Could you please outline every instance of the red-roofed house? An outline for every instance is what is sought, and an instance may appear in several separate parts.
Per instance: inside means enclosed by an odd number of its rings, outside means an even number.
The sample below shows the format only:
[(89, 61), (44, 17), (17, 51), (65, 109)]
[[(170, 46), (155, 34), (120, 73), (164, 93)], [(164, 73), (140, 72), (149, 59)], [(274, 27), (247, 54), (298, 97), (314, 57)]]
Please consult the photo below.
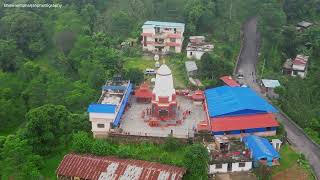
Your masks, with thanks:
[(192, 96), (192, 99), (194, 103), (194, 104), (201, 105), (203, 102), (205, 98), (204, 93), (203, 91), (199, 90), (197, 90), (197, 92), (196, 90)]
[(292, 74), (290, 75), (295, 76), (299, 75), (302, 79), (303, 78), (306, 76), (307, 72), (308, 62), (309, 56), (297, 55), (295, 59), (293, 60), (292, 65), (293, 63), (292, 68)]
[(286, 74), (290, 74), (292, 76), (297, 76), (297, 75), (303, 78), (306, 76), (308, 67), (308, 62), (309, 56), (299, 55), (297, 55), (295, 59), (291, 60), (291, 59), (286, 60), (286, 61), (283, 66), (283, 73)]
[(219, 117), (211, 118), (211, 129), (214, 135), (223, 135), (234, 136), (238, 137), (241, 136), (248, 134), (252, 134), (262, 136), (271, 136), (276, 134), (276, 129), (279, 125), (279, 124), (276, 120), (273, 114), (269, 113), (265, 113), (263, 114), (246, 115), (236, 116), (231, 116)]
[(239, 84), (238, 84), (236, 80), (235, 80), (230, 76), (224, 76), (219, 79), (222, 80), (226, 86), (227, 85), (233, 87), (238, 87), (241, 85)]
[(181, 180), (186, 171), (186, 169), (178, 167), (152, 162), (143, 161), (139, 160), (125, 159), (121, 159), (113, 157), (101, 157), (90, 155), (67, 154), (61, 162), (59, 166), (56, 171), (57, 179), (62, 180), (70, 179), (79, 180), (105, 180), (118, 180), (123, 179), (138, 180), (151, 180), (155, 179), (168, 180)]

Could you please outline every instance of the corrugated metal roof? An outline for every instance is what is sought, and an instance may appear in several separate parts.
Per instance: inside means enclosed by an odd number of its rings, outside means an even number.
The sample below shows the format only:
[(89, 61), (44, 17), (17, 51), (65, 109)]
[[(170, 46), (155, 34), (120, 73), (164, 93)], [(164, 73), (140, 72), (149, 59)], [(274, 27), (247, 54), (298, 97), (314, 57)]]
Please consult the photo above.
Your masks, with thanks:
[(158, 163), (138, 160), (126, 159), (121, 159), (113, 157), (101, 157), (90, 155), (69, 154), (64, 157), (56, 171), (56, 174), (59, 175), (71, 177), (76, 177), (93, 180), (104, 179), (108, 179), (118, 180), (123, 179), (134, 180), (132, 179), (151, 180), (155, 179), (162, 180), (180, 180), (185, 173), (186, 169), (178, 167), (166, 165)]
[(146, 27), (150, 26), (153, 27), (157, 26), (166, 27), (179, 27), (184, 28), (185, 26), (185, 24), (184, 23), (170, 22), (153, 21), (152, 21), (146, 21), (143, 26), (143, 28)]
[(129, 82), (129, 83), (126, 90), (121, 103), (119, 110), (114, 121), (113, 120), (113, 125), (115, 126), (119, 126), (121, 121), (121, 118), (124, 112), (132, 91), (132, 83)]
[(221, 80), (227, 85), (233, 87), (239, 86), (241, 85), (236, 82), (238, 81), (236, 81), (230, 76), (224, 76), (219, 79)]
[(115, 113), (116, 105), (110, 104), (93, 104), (89, 105), (89, 106), (87, 111), (93, 113)]
[(259, 113), (274, 112), (279, 112), (265, 100), (259, 96), (251, 89), (247, 87), (236, 87), (222, 86), (220, 87), (214, 88), (206, 90), (205, 93), (208, 106), (208, 109), (210, 117), (216, 117), (242, 115), (255, 114)]
[(280, 86), (280, 84), (278, 80), (263, 79), (262, 78), (262, 82), (265, 87), (270, 88), (275, 88)]
[(225, 117), (212, 118), (211, 121), (211, 130), (214, 132), (224, 131), (241, 130), (251, 129), (256, 128), (277, 127), (279, 126), (279, 124), (275, 119), (274, 115), (272, 114), (258, 114), (256, 115), (233, 116)]
[(257, 161), (261, 159), (262, 158), (267, 158), (268, 161), (272, 161), (275, 158), (280, 158), (280, 157), (279, 153), (275, 150), (271, 144), (267, 139), (252, 135), (244, 137), (243, 136), (243, 140), (246, 145), (250, 150), (252, 154), (253, 159)]
[(196, 61), (186, 61), (185, 64), (186, 70), (189, 72), (198, 70), (197, 66), (195, 62)]

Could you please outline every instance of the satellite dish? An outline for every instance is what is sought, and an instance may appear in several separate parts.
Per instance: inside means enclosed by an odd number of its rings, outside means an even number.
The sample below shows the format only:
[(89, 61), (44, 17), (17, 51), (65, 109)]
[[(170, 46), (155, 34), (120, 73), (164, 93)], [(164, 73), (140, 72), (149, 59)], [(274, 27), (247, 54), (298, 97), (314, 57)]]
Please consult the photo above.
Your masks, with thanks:
[(157, 61), (159, 61), (160, 58), (158, 54), (155, 54), (154, 56), (154, 60)]

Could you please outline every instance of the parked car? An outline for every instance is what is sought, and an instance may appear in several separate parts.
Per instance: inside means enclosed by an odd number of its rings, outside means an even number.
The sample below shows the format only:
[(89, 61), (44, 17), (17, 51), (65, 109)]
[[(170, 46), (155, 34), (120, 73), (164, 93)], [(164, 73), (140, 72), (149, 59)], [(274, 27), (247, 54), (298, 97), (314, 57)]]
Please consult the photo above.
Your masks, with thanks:
[(237, 77), (237, 79), (243, 79), (244, 78), (243, 74), (238, 74)]
[(156, 70), (154, 69), (146, 69), (145, 72), (146, 75), (152, 75), (156, 74)]

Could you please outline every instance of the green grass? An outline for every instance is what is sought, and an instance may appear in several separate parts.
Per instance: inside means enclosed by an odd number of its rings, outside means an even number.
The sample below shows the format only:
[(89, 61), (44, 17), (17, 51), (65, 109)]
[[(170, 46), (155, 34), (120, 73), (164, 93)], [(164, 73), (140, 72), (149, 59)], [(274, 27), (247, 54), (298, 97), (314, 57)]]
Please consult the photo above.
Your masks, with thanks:
[(71, 148), (68, 148), (62, 147), (60, 150), (55, 152), (56, 153), (51, 154), (46, 157), (44, 157), (44, 165), (42, 171), (41, 169), (41, 174), (45, 177), (43, 178), (47, 180), (51, 180), (56, 179), (56, 176), (55, 171), (57, 168), (59, 164), (65, 155), (69, 153), (70, 149)]
[(273, 174), (275, 174), (293, 166), (296, 163), (299, 158), (299, 154), (292, 149), (288, 144), (286, 144), (282, 146), (280, 152), (281, 159), (280, 160), (280, 166), (276, 166), (276, 167), (272, 169)]
[(154, 68), (154, 63), (155, 63), (152, 58), (148, 59), (147, 57), (138, 57), (130, 58), (132, 57), (127, 57), (126, 59), (125, 57), (125, 62), (124, 67), (125, 69), (136, 68), (143, 70), (145, 70), (147, 68)]

